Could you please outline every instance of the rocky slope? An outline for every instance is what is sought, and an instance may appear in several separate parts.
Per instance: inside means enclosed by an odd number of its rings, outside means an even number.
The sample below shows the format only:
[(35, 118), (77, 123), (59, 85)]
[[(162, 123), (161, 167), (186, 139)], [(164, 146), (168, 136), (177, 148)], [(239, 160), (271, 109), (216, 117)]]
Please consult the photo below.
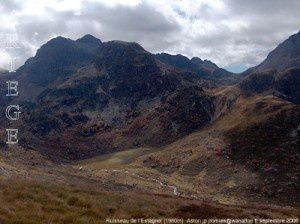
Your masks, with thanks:
[(19, 97), (12, 101), (22, 104), (23, 113), (22, 120), (18, 124), (23, 134), (20, 141), (23, 146), (35, 148), (57, 159), (76, 159), (137, 146), (149, 145), (150, 146), (166, 144), (198, 128), (202, 127), (215, 119), (213, 99), (203, 88), (211, 87), (212, 80), (204, 79), (194, 71), (181, 69), (166, 64), (137, 44), (119, 41), (111, 41), (103, 43), (90, 35), (88, 35), (76, 41), (60, 37), (54, 38), (40, 48), (35, 56), (27, 61), (15, 74), (16, 78), (22, 85)]
[(290, 68), (299, 67), (300, 67), (300, 30), (299, 32), (291, 36), (280, 44), (272, 51), (269, 53), (267, 57), (262, 63), (255, 67), (250, 69), (248, 72), (250, 71), (254, 71), (259, 72), (269, 69), (275, 69), (280, 72)]
[[(227, 113), (235, 103), (237, 98), (224, 94), (216, 96), (211, 88), (220, 85), (226, 79), (226, 83), (237, 82), (236, 76), (220, 68), (212, 62), (194, 58), (190, 60), (184, 56), (163, 54), (154, 55), (148, 52), (138, 44), (119, 41), (102, 42), (91, 35), (87, 35), (75, 41), (61, 37), (54, 38), (40, 48), (35, 56), (27, 61), (18, 71), (15, 75), (21, 84), (20, 96), (13, 101), (22, 104), (23, 113), (22, 119), (18, 124), (22, 134), (20, 143), (26, 147), (37, 149), (57, 160), (66, 159), (78, 159), (100, 154), (141, 146), (161, 146), (171, 142), (211, 123)], [(238, 86), (242, 91), (238, 93), (249, 97), (258, 94), (272, 94), (295, 103), (299, 103), (299, 80), (298, 69), (292, 69), (281, 72), (271, 70), (260, 72), (254, 72), (245, 78)], [(287, 42), (297, 43), (299, 34), (287, 39)], [(279, 48), (283, 47), (290, 44), (282, 44)], [(284, 50), (273, 50), (280, 53)]]
[(241, 82), (240, 85), (243, 90), (245, 94), (249, 95), (258, 94), (272, 94), (281, 98), (292, 102), (296, 104), (300, 104), (300, 68), (292, 68), (286, 70), (282, 72), (278, 72), (275, 70), (266, 70), (262, 72), (256, 72), (252, 73)]
[(198, 57), (194, 57), (190, 59), (182, 55), (171, 55), (166, 53), (156, 54), (156, 58), (167, 65), (171, 66), (188, 71), (194, 72), (201, 77), (213, 81), (213, 85), (214, 87), (222, 85), (230, 85), (238, 83), (241, 80), (242, 76), (229, 72), (224, 69), (220, 68), (212, 62), (208, 60), (202, 60)]
[[(60, 37), (53, 39), (39, 49), (35, 57), (31, 58), (14, 75), (21, 85), (20, 96), (10, 101), (5, 97), (0, 102), (4, 109), (8, 103), (19, 103), (22, 107), (22, 120), (13, 124), (20, 129), (20, 142), (22, 152), (13, 153), (4, 143), (0, 142), (1, 151), (4, 155), (0, 161), (3, 167), (0, 171), (7, 176), (32, 178), (33, 180), (58, 183), (60, 185), (67, 183), (82, 189), (93, 187), (111, 192), (116, 190), (122, 192), (122, 198), (127, 198), (128, 191), (139, 197), (143, 191), (160, 200), (159, 194), (166, 194), (181, 198), (175, 201), (208, 200), (230, 204), (259, 203), (270, 203), (280, 205), (299, 206), (299, 198), (297, 192), (299, 180), (299, 127), (300, 123), (299, 92), (299, 68), (284, 67), (284, 72), (277, 68), (254, 70), (239, 83), (228, 87), (224, 83), (236, 83), (229, 81), (233, 76), (210, 62), (197, 58), (189, 59), (179, 55), (175, 56), (165, 54), (153, 55), (136, 43), (117, 41), (102, 42), (94, 37), (88, 35), (76, 41)], [(78, 165), (70, 166), (70, 162), (105, 154), (113, 161), (116, 152), (133, 148), (142, 154), (124, 166), (99, 168), (95, 165)], [(66, 199), (56, 199), (64, 202), (63, 210), (79, 203), (85, 203), (84, 196), (102, 194), (98, 192), (77, 192), (71, 202), (72, 190), (68, 188), (59, 193), (69, 192)], [(282, 217), (280, 208), (275, 215), (256, 210), (260, 206), (256, 205), (252, 213), (241, 213), (254, 217)], [(187, 217), (198, 215), (199, 206), (190, 206), (175, 210), (180, 214)], [(7, 119), (0, 118), (1, 125), (8, 127)], [(27, 203), (33, 196), (25, 192)], [(97, 208), (97, 202), (85, 210)], [(232, 217), (239, 216), (235, 213), (225, 211)], [(112, 214), (117, 214), (115, 210), (105, 207)], [(5, 158), (6, 153), (12, 153), (9, 158)], [(294, 216), (294, 210), (286, 214)], [(299, 41), (293, 36), (293, 43)], [(35, 201), (35, 206), (43, 206)], [(150, 202), (141, 200), (145, 205)], [(147, 151), (148, 146), (154, 150)], [(2, 86), (3, 93), (7, 90)], [(102, 201), (100, 196), (96, 201)], [(247, 211), (253, 209), (247, 206)], [(171, 212), (163, 215), (175, 214)]]
[(300, 91), (299, 93), (300, 85), (300, 32), (291, 36), (272, 51), (268, 56), (262, 63), (255, 67), (251, 68), (243, 73), (246, 77), (240, 85), (247, 95), (261, 93), (271, 94), (275, 95), (292, 102), (298, 104), (300, 103)]

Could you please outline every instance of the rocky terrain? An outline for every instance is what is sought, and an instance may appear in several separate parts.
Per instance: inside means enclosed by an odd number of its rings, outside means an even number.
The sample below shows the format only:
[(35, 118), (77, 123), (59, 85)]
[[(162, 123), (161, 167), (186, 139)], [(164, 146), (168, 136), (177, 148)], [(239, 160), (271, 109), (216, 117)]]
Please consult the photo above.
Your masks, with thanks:
[[(139, 44), (114, 41), (103, 43), (95, 38), (88, 35), (78, 40), (74, 41), (60, 37), (51, 40), (39, 49), (35, 57), (28, 60), (17, 72), (15, 76), (23, 86), (17, 101), (22, 103), (24, 112), (21, 127), (25, 129), (21, 142), (24, 146), (39, 145), (39, 149), (50, 156), (60, 157), (66, 159), (78, 159), (99, 154), (140, 146), (157, 146), (169, 143), (209, 123), (214, 119), (214, 109), (213, 96), (209, 95), (204, 89), (209, 88), (216, 78), (215, 76), (204, 78), (192, 70), (182, 70), (158, 60), (156, 56), (146, 51)], [(225, 79), (229, 71), (221, 77)]]
[[(22, 106), (22, 115), (20, 121), (12, 123), (20, 130), (19, 146), (9, 147), (1, 140), (1, 178), (3, 206), (8, 206), (9, 213), (0, 209), (0, 221), (12, 220), (8, 214), (20, 213), (25, 217), (30, 217), (25, 204), (36, 206), (46, 216), (51, 213), (57, 223), (84, 223), (91, 219), (99, 220), (105, 217), (120, 214), (125, 217), (154, 216), (170, 216), (177, 214), (182, 217), (295, 217), (299, 209), (299, 170), (300, 78), (299, 55), (300, 38), (299, 33), (290, 37), (269, 54), (265, 61), (241, 74), (233, 74), (219, 67), (212, 62), (198, 58), (189, 59), (182, 55), (152, 54), (138, 44), (119, 41), (103, 42), (89, 34), (75, 41), (61, 37), (54, 38), (42, 46), (33, 58), (28, 59), (14, 74), (3, 74), (0, 78), (2, 84), (8, 75), (21, 83), (20, 94), (16, 99), (5, 98), (6, 85), (1, 86), (2, 95), (0, 105), (4, 114), (5, 106), (13, 102)], [(13, 183), (17, 195), (8, 192), (8, 183)], [(78, 211), (77, 215), (69, 214), (69, 220), (63, 215), (67, 210)], [(5, 118), (0, 117), (1, 126), (6, 127), (11, 124)], [(159, 209), (162, 204), (176, 203), (166, 209)], [(15, 200), (20, 201), (19, 211), (11, 202)], [(25, 184), (27, 191), (21, 191), (17, 184)], [(50, 208), (43, 203), (53, 197)], [(100, 205), (92, 197), (108, 202)], [(5, 140), (5, 130), (1, 130), (1, 138)], [(12, 178), (18, 178), (16, 185), (12, 182)], [(129, 200), (132, 206), (124, 209)], [(35, 190), (40, 197), (31, 195)], [(118, 206), (117, 200), (125, 202)]]

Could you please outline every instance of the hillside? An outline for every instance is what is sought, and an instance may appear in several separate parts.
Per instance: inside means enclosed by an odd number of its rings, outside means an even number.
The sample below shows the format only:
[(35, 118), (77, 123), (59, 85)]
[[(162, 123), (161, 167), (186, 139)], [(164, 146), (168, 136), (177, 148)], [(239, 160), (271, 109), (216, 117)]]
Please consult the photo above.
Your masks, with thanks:
[[(139, 159), (139, 164), (158, 171), (177, 180), (181, 180), (185, 187), (199, 197), (209, 198), (228, 203), (237, 203), (242, 201), (253, 202), (265, 202), (297, 206), (299, 205), (299, 199), (296, 193), (299, 168), (299, 152), (298, 148), (299, 142), (299, 107), (275, 97), (269, 96), (258, 96), (247, 98), (236, 95), (237, 89), (228, 89), (226, 94), (234, 94), (236, 98), (236, 103), (226, 114), (205, 128), (175, 142), (167, 146), (162, 150), (147, 155)], [(215, 95), (224, 94), (224, 90), (215, 92)]]
[(204, 90), (212, 85), (213, 79), (204, 79), (198, 74), (190, 70), (182, 70), (159, 61), (156, 56), (148, 52), (138, 44), (119, 41), (102, 42), (90, 35), (75, 41), (61, 37), (54, 38), (40, 48), (35, 56), (27, 61), (16, 73), (16, 77), (22, 85), (20, 95), (16, 101), (23, 105), (24, 113), (22, 123), (18, 124), (24, 133), (20, 142), (24, 147), (37, 149), (57, 160), (64, 159), (68, 160), (84, 158), (99, 154), (141, 146), (156, 146), (166, 144), (207, 124), (214, 119), (214, 111), (213, 98)]
[[(7, 146), (4, 141), (0, 140), (0, 186), (0, 222), (14, 223), (18, 219), (29, 223), (31, 207), (39, 211), (32, 222), (38, 223), (42, 220), (49, 220), (58, 223), (72, 223), (101, 222), (105, 216), (113, 217), (117, 214), (123, 217), (171, 217), (177, 214), (181, 217), (218, 218), (234, 217), (267, 218), (297, 217), (300, 199), (297, 193), (299, 186), (300, 109), (299, 104), (300, 68), (297, 63), (299, 34), (295, 34), (277, 47), (263, 63), (251, 69), (244, 76), (228, 72), (212, 62), (198, 58), (189, 59), (183, 55), (152, 54), (137, 43), (120, 41), (103, 42), (89, 34), (75, 41), (62, 37), (53, 38), (45, 44), (11, 76), (22, 84), (19, 98), (7, 98), (3, 93), (0, 104), (2, 114), (8, 104), (22, 104), (22, 119), (13, 123), (20, 131), (19, 145)], [(1, 126), (7, 127), (12, 124), (4, 117), (0, 117)], [(5, 93), (6, 87), (1, 85), (1, 92)], [(5, 140), (5, 128), (0, 133)], [(4, 83), (6, 77), (2, 76), (0, 81)], [(283, 57), (282, 64), (278, 65)]]
[[(80, 224), (89, 223), (103, 223), (106, 218), (119, 218), (123, 219), (136, 218), (158, 218), (173, 217), (201, 219), (208, 218), (255, 218), (259, 217), (266, 218), (297, 218), (297, 210), (289, 207), (268, 206), (252, 204), (248, 205), (228, 205), (216, 202), (199, 200), (188, 198), (174, 196), (163, 193), (150, 194), (150, 192), (132, 189), (133, 185), (129, 182), (122, 184), (108, 179), (104, 177), (97, 177), (87, 170), (80, 170), (65, 166), (61, 166), (47, 161), (35, 152), (29, 151), (26, 153), (19, 152), (19, 156), (17, 159), (13, 153), (17, 153), (20, 148), (16, 149), (11, 148), (11, 154), (1, 152), (1, 157), (0, 162), (1, 166), (0, 191), (0, 221), (3, 223), (39, 223), (43, 222), (68, 223), (76, 223)], [(155, 189), (160, 189), (159, 184), (154, 185)], [(116, 178), (115, 173), (111, 171), (110, 175)]]
[(300, 31), (297, 33), (292, 35), (286, 40), (279, 44), (274, 50), (269, 53), (267, 57), (262, 63), (255, 67), (250, 69), (250, 70), (254, 71), (259, 72), (270, 69), (275, 69), (279, 72), (281, 72), (287, 69), (300, 67)]
[(242, 74), (247, 77), (242, 81), (240, 85), (241, 87), (247, 95), (255, 94), (259, 93), (272, 94), (286, 100), (290, 101), (294, 103), (299, 104), (300, 94), (299, 90), (300, 88), (300, 42), (300, 32), (291, 36), (286, 40), (277, 46), (274, 50), (270, 52), (266, 59), (259, 65), (249, 69)]

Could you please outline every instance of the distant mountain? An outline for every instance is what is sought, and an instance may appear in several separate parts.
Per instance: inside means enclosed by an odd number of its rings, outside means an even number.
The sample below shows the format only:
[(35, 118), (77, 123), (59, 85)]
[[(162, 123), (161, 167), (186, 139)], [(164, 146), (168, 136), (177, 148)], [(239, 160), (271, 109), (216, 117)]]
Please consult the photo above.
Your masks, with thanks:
[[(295, 69), (279, 72), (273, 69), (262, 72), (253, 72), (237, 85), (229, 87), (236, 91), (227, 91), (225, 86), (235, 84), (243, 77), (220, 68), (212, 62), (198, 58), (189, 59), (181, 55), (171, 55), (163, 53), (155, 55), (150, 53), (137, 43), (118, 41), (103, 42), (89, 34), (75, 41), (61, 37), (54, 38), (42, 46), (34, 57), (30, 59), (17, 71), (15, 75), (22, 85), (18, 99), (22, 103), (24, 111), (22, 121), (19, 125), (25, 134), (19, 142), (25, 146), (35, 148), (57, 159), (78, 159), (99, 154), (141, 146), (160, 146), (171, 142), (211, 123), (226, 114), (242, 91), (243, 95), (272, 94), (295, 103), (299, 103), (299, 69)], [(221, 87), (216, 90), (214, 87)]]
[[(96, 63), (98, 67), (103, 63), (113, 63), (109, 60), (116, 60), (108, 69), (116, 75), (120, 69), (125, 69), (128, 75), (132, 73), (132, 65), (137, 62), (130, 61), (134, 52), (146, 52), (141, 46), (135, 43), (130, 43), (119, 41), (112, 41), (103, 43), (98, 39), (88, 34), (75, 41), (62, 37), (57, 37), (49, 41), (38, 50), (35, 56), (27, 60), (24, 65), (17, 70), (17, 75), (19, 79), (27, 88), (22, 89), (20, 96), (21, 100), (34, 101), (38, 95), (50, 85), (54, 86), (76, 73), (79, 69)], [(218, 68), (216, 65), (208, 61), (194, 58), (191, 60), (183, 56), (175, 56), (166, 54), (156, 55), (147, 52), (145, 62), (144, 70), (134, 71), (144, 73), (147, 69), (165, 70), (174, 71), (174, 73), (191, 73), (186, 77), (198, 75), (209, 80), (213, 80), (213, 82), (206, 81), (207, 86), (211, 86), (237, 83), (240, 76), (230, 73), (223, 69)], [(120, 65), (118, 59), (126, 56), (127, 60), (123, 60), (124, 65)], [(183, 66), (186, 60), (186, 67)]]
[(102, 42), (91, 35), (87, 35), (75, 41), (61, 37), (54, 38), (45, 44), (39, 49), (34, 57), (29, 59), (21, 68), (17, 70), (16, 76), (22, 85), (18, 99), (22, 103), (24, 111), (21, 127), (26, 134), (19, 142), (25, 146), (35, 148), (55, 158), (75, 159), (136, 146), (165, 144), (209, 123), (214, 119), (214, 109), (213, 98), (202, 88), (214, 85), (212, 80), (204, 79), (194, 71), (179, 68), (165, 63), (136, 43), (117, 41)]
[[(162, 54), (157, 54), (155, 55), (157, 59), (166, 64), (172, 66), (182, 69), (191, 70), (195, 72), (200, 76), (204, 77), (208, 77), (213, 74), (214, 71), (220, 69), (217, 65), (207, 60), (204, 60), (204, 61), (197, 57), (192, 58), (191, 60), (184, 56), (179, 54), (177, 55), (172, 55), (165, 53), (160, 53)], [(228, 74), (230, 74), (229, 71)]]
[(276, 95), (280, 97), (288, 100), (298, 104), (300, 103), (300, 36), (300, 32), (291, 36), (272, 51), (268, 56), (262, 63), (255, 67), (249, 69), (245, 72), (243, 74), (247, 76), (240, 84), (241, 88), (248, 94), (254, 93), (262, 93), (266, 92), (269, 93), (271, 92)]
[(213, 80), (217, 83), (225, 84), (227, 85), (234, 84), (240, 81), (242, 76), (227, 71), (224, 69), (220, 68), (214, 63), (208, 60), (201, 60), (201, 59), (197, 57), (193, 57), (191, 60), (184, 56), (179, 54), (177, 55), (172, 55), (165, 53), (160, 53), (162, 54), (157, 54), (155, 55), (157, 59), (166, 64), (177, 68), (189, 71), (191, 71), (204, 78)]
[(89, 34), (86, 35), (76, 40), (76, 42), (82, 44), (82, 45), (87, 47), (87, 49), (90, 49), (92, 51), (96, 50), (98, 47), (102, 45), (102, 44), (101, 40), (100, 40)]

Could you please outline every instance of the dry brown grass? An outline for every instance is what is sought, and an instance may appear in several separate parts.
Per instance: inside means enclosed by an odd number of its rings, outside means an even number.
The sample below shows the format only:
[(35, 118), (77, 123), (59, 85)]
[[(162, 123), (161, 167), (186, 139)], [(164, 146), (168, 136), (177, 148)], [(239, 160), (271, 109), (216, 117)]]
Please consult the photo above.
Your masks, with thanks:
[[(0, 223), (11, 224), (11, 223), (18, 224), (53, 223), (57, 224), (74, 223), (104, 223), (107, 217), (127, 218), (174, 217), (192, 218), (223, 217), (249, 217), (254, 216), (249, 212), (254, 208), (242, 208), (225, 206), (218, 204), (203, 203), (182, 198), (174, 198), (162, 195), (149, 195), (134, 193), (106, 192), (94, 191), (87, 189), (82, 189), (66, 187), (50, 184), (44, 184), (25, 181), (7, 180), (0, 179)], [(272, 217), (288, 217), (295, 216), (296, 211), (291, 209), (273, 209), (260, 210), (261, 216)]]
[(70, 188), (49, 184), (45, 184), (23, 181), (1, 180), (0, 183), (0, 223), (89, 223), (102, 223), (105, 218), (114, 216), (123, 217), (145, 216), (145, 217), (165, 215), (168, 210), (156, 205), (149, 196), (138, 196), (109, 192), (91, 191), (87, 189)]
[(234, 127), (240, 126), (241, 127), (247, 127), (253, 124), (262, 122), (277, 113), (283, 110), (288, 108), (292, 108), (292, 104), (275, 97), (271, 96), (259, 96), (247, 98), (240, 97), (237, 101), (233, 108), (223, 117), (219, 119), (213, 124), (213, 128), (217, 130), (226, 131)]

